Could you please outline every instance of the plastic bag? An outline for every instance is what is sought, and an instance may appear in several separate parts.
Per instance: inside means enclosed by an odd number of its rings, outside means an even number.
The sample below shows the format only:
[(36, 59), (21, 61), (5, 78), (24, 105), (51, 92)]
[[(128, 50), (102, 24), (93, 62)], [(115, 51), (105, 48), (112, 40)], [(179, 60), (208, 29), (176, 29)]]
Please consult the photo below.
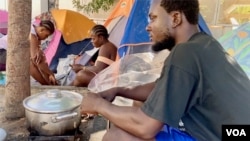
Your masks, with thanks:
[(156, 80), (160, 75), (164, 62), (169, 53), (168, 49), (163, 51), (156, 53), (149, 52), (145, 53), (139, 53), (127, 55), (119, 60), (113, 63), (108, 67), (97, 74), (90, 82), (88, 86), (88, 89), (92, 92), (98, 92), (103, 91), (109, 89), (113, 87), (132, 87), (143, 84), (152, 82)]
[(60, 58), (59, 61), (57, 69), (57, 74), (55, 74), (55, 76), (57, 80), (60, 85), (65, 85), (70, 83), (72, 82), (68, 82), (68, 79), (71, 78), (73, 79), (75, 74), (72, 74), (75, 72), (70, 71), (73, 69), (70, 67), (71, 66), (69, 65), (74, 63), (74, 59), (76, 55), (70, 54), (72, 55), (68, 55), (67, 58)]

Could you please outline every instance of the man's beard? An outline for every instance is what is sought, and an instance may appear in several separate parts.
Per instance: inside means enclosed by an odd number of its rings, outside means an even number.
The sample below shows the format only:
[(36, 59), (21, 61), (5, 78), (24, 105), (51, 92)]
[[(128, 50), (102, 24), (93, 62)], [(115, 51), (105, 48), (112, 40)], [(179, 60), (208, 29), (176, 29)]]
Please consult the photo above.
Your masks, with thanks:
[(173, 37), (169, 37), (167, 38), (166, 38), (162, 41), (154, 43), (151, 48), (152, 48), (153, 51), (158, 52), (162, 50), (167, 49), (168, 49), (170, 52), (175, 45), (175, 39)]

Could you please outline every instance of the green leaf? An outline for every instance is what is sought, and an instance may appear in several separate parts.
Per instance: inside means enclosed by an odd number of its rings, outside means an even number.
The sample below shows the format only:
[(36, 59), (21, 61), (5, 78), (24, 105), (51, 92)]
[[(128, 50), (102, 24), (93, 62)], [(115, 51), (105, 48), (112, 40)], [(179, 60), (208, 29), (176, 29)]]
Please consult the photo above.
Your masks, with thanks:
[(90, 2), (86, 4), (81, 4), (81, 0), (72, 0), (72, 3), (73, 5), (77, 10), (85, 12), (89, 14), (90, 13), (98, 13), (100, 9), (105, 10), (103, 11), (108, 11), (114, 3), (115, 0), (93, 0)]

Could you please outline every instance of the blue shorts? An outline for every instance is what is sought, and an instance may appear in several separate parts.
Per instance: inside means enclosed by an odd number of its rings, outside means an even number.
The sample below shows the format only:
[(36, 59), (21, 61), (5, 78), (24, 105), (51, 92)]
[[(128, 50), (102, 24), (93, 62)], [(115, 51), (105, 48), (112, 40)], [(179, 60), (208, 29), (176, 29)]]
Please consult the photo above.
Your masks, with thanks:
[(164, 125), (163, 129), (156, 135), (156, 141), (196, 141), (193, 137), (186, 133), (177, 129), (171, 127), (167, 125)]

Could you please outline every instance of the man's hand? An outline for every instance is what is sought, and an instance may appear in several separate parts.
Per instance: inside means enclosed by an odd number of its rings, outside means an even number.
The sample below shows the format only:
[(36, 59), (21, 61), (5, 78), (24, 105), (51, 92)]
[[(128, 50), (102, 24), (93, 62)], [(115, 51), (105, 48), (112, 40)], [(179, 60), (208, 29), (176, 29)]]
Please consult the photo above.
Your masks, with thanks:
[(83, 65), (79, 64), (70, 64), (70, 67), (72, 67), (72, 70), (76, 73), (80, 72), (79, 71), (83, 69)]
[(101, 101), (103, 100), (98, 94), (94, 93), (87, 93), (83, 98), (81, 105), (81, 112), (83, 115), (90, 114), (98, 114), (97, 109)]

